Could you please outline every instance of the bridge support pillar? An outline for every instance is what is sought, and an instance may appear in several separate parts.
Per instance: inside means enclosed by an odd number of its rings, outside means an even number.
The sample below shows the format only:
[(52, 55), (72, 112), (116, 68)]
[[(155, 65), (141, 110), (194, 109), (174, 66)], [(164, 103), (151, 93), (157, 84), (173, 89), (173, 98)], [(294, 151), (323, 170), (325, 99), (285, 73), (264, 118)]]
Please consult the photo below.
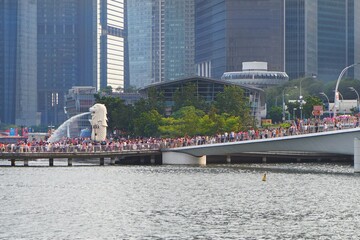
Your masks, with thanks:
[(266, 163), (267, 161), (267, 157), (265, 156), (263, 157), (262, 158), (262, 163)]
[(226, 161), (229, 165), (231, 162), (231, 157), (232, 156), (228, 155), (226, 157)]
[(54, 166), (54, 159), (53, 158), (49, 158), (49, 166)]
[(155, 164), (155, 155), (151, 155), (151, 159), (150, 160), (151, 164)]
[(11, 159), (10, 162), (11, 160), (11, 166), (15, 166), (15, 159)]
[(141, 156), (140, 159), (140, 163), (143, 164), (145, 163), (145, 160), (143, 156)]
[(354, 173), (360, 173), (360, 139), (356, 138), (354, 140)]
[(185, 153), (173, 152), (163, 152), (162, 155), (163, 164), (176, 165), (206, 165), (206, 155), (202, 156), (199, 157), (190, 155)]
[(24, 166), (29, 166), (28, 161), (28, 159), (24, 159)]
[(100, 166), (104, 166), (104, 164), (105, 162), (103, 157), (101, 157), (100, 160)]
[(115, 158), (111, 157), (113, 158), (110, 158), (110, 165), (115, 165)]
[(72, 166), (72, 158), (68, 158), (68, 166)]

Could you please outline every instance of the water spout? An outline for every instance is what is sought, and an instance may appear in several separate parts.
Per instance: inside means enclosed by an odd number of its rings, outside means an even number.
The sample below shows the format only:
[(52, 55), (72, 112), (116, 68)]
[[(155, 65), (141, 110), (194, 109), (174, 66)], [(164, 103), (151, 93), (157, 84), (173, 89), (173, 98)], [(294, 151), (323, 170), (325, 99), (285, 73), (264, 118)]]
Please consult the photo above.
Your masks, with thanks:
[(86, 113), (81, 113), (70, 118), (60, 125), (54, 132), (50, 137), (48, 140), (48, 142), (56, 142), (60, 140), (61, 138), (65, 136), (70, 137), (70, 133), (69, 128), (71, 123), (76, 120), (83, 116), (90, 114), (90, 112), (84, 112)]

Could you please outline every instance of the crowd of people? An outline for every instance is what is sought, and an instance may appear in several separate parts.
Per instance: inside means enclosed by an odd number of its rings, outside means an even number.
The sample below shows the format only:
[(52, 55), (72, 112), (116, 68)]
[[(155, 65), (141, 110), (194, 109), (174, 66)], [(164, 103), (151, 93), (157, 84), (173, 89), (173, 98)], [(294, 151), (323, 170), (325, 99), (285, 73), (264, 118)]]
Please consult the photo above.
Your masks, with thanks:
[(232, 142), (280, 137), (303, 134), (334, 130), (346, 128), (353, 128), (359, 126), (359, 118), (351, 116), (339, 116), (338, 118), (310, 119), (291, 121), (289, 128), (277, 127), (273, 127), (254, 129), (253, 128), (246, 131), (233, 132), (235, 131), (219, 133), (213, 136), (186, 136), (178, 138), (166, 138), (142, 137), (136, 138), (112, 136), (104, 141), (96, 142), (88, 138), (64, 138), (55, 142), (49, 142), (45, 140), (38, 140), (34, 139), (27, 141), (20, 141), (16, 143), (0, 143), (0, 152), (71, 152), (75, 151), (82, 152), (107, 151), (150, 150), (158, 150), (164, 148), (170, 148), (208, 144)]

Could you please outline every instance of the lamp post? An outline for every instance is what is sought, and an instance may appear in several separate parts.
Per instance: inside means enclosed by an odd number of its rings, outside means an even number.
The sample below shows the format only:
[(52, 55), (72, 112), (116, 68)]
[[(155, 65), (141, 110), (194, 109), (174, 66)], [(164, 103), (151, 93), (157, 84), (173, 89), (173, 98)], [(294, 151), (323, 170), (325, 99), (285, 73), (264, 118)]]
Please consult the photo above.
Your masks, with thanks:
[(299, 89), (300, 87), (299, 100), (298, 100), (300, 107), (299, 105), (300, 111), (300, 117), (301, 121), (303, 119), (302, 112), (303, 107), (302, 106), (304, 102), (302, 94), (302, 81), (306, 79), (307, 78), (302, 78), (304, 79), (300, 80)]
[(348, 66), (343, 69), (340, 74), (337, 80), (336, 86), (335, 88), (334, 105), (334, 119), (336, 116), (336, 108), (337, 108), (339, 103), (338, 102), (339, 97), (338, 88), (340, 82), (342, 77), (343, 77), (344, 74), (348, 69), (353, 67), (359, 64), (360, 64), (360, 63), (355, 63), (353, 64)]
[(282, 92), (282, 120), (284, 123), (285, 119), (285, 93), (284, 95), (285, 87)]
[(330, 102), (328, 96), (323, 92), (318, 93), (323, 96), (327, 99), (328, 107), (328, 109), (327, 109), (329, 113), (330, 118), (331, 117), (330, 110)]
[(357, 97), (357, 112), (359, 112), (359, 95), (357, 91), (354, 87), (349, 87), (350, 90), (356, 93)]

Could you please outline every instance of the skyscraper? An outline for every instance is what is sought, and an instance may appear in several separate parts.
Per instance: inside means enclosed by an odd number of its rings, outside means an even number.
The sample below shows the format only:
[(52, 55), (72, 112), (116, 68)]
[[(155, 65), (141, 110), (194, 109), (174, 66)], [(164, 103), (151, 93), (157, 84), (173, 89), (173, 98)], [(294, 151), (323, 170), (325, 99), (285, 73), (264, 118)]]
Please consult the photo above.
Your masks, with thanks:
[(0, 121), (7, 123), (15, 123), (19, 125), (35, 125), (38, 123), (37, 114), (37, 97), (36, 93), (37, 87), (37, 74), (36, 70), (37, 64), (36, 54), (37, 50), (36, 41), (37, 41), (36, 34), (37, 30), (36, 25), (36, 0), (0, 0), (0, 94)]
[[(360, 2), (352, 0), (320, 0), (316, 1), (302, 0), (286, 0), (286, 71), (291, 79), (316, 75), (318, 79), (325, 81), (336, 80), (341, 72), (343, 68), (354, 63), (359, 58), (357, 53), (359, 48), (356, 40), (360, 38), (359, 25), (355, 18), (360, 13)], [(356, 68), (349, 69), (346, 73), (347, 76), (353, 77), (355, 72), (360, 71)]]
[(284, 6), (284, 0), (254, 0), (250, 1), (242, 0), (195, 0), (196, 18), (196, 29), (195, 33), (196, 39), (196, 51), (195, 62), (197, 65), (197, 71), (200, 76), (216, 78), (220, 78), (224, 72), (239, 71), (242, 67), (242, 62), (260, 61), (268, 62), (269, 70), (280, 71), (284, 71)]
[(124, 52), (125, 40), (124, 22), (125, 0), (38, 0), (38, 97), (38, 108), (41, 113), (42, 124), (48, 124), (57, 125), (65, 121), (67, 117), (64, 111), (65, 95), (74, 86), (94, 86), (97, 90), (110, 86), (115, 89), (124, 87), (124, 60), (125, 56)]
[(129, 50), (130, 85), (138, 88), (143, 87), (151, 83), (174, 80), (183, 77), (195, 74), (194, 61), (194, 0), (185, 0), (181, 1), (175, 0), (133, 0), (128, 2), (128, 22), (130, 26), (128, 30)]
[(294, 0), (289, 0), (285, 2), (286, 6), (286, 25), (285, 60), (286, 72), (291, 79), (301, 78), (301, 77), (317, 75), (318, 73), (317, 69), (318, 64), (317, 29), (318, 25), (317, 16), (317, 9), (318, 1)]
[[(355, 12), (360, 13), (359, 9), (354, 9), (354, 0), (318, 0), (318, 78), (327, 81), (336, 80), (343, 68), (354, 63), (354, 16)], [(346, 74), (348, 76), (354, 77), (354, 69), (349, 69)]]
[[(92, 20), (91, 11), (87, 18), (83, 19), (82, 11), (92, 10), (87, 8), (81, 9), (83, 0), (66, 0), (62, 1), (52, 0), (38, 0), (38, 13), (37, 17), (38, 23), (38, 56), (38, 109), (41, 113), (41, 124), (47, 124), (58, 125), (66, 120), (66, 116), (64, 111), (65, 95), (72, 86), (85, 85), (93, 85), (94, 72), (90, 71), (87, 76), (82, 74), (87, 64), (91, 67), (91, 62), (96, 55), (89, 55), (90, 59), (83, 54), (91, 54), (93, 46), (88, 44), (94, 42), (95, 38), (91, 38), (85, 39), (86, 31), (92, 32), (93, 28), (86, 25)], [(87, 2), (91, 5), (91, 1)]]
[(104, 87), (110, 86), (115, 90), (124, 89), (125, 74), (125, 70), (124, 66), (125, 62), (125, 47), (126, 41), (125, 20), (124, 20), (126, 8), (126, 0), (97, 0), (97, 17), (96, 15), (97, 27), (96, 41), (97, 47), (97, 89), (106, 88)]

